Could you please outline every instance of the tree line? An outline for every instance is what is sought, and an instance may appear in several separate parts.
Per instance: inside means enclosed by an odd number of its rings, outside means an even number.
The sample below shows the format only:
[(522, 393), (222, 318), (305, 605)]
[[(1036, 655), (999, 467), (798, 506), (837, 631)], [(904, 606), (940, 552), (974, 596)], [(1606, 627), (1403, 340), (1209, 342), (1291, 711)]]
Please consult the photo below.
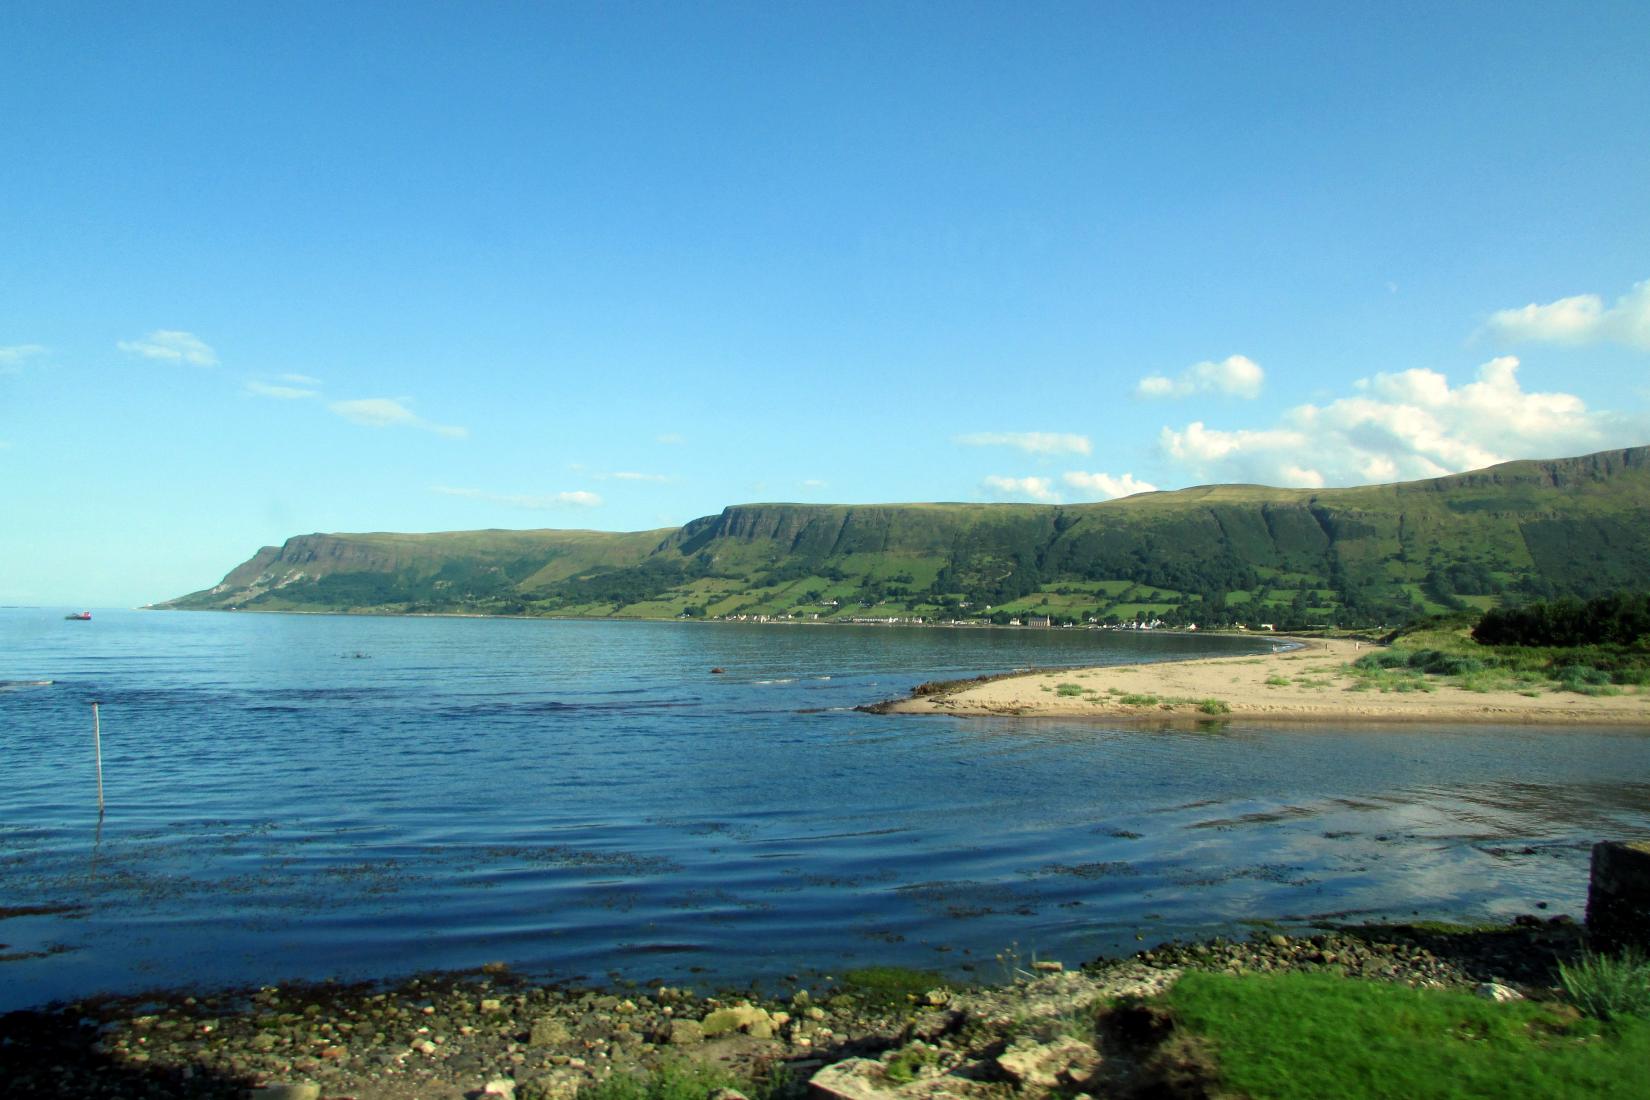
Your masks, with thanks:
[(1486, 612), (1473, 631), (1473, 638), (1482, 644), (1565, 647), (1599, 644), (1631, 645), (1642, 640), (1650, 640), (1650, 592), (1622, 592), (1583, 601), (1566, 598)]

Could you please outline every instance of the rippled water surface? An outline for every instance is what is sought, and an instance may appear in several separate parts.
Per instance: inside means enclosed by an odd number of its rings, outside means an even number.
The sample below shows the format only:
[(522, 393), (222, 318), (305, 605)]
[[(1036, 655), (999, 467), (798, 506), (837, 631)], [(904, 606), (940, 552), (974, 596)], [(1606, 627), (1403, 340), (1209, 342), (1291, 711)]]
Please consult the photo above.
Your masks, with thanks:
[[(1581, 912), (1592, 840), (1650, 829), (1650, 730), (1510, 727), (1141, 729), (1069, 721), (869, 716), (849, 708), (902, 693), (920, 680), (1029, 666), (1152, 660), (1265, 646), (1256, 640), (1061, 632), (104, 612), (81, 624), (41, 610), (0, 609), (0, 1010), (101, 990), (335, 976), (380, 977), (501, 960), (549, 978), (738, 981), (885, 962), (997, 976), (1003, 949), (1071, 962), (1179, 935), (1229, 931), (1243, 921), (1357, 917), (1499, 918), (1526, 911)], [(107, 816), (98, 824), (89, 703), (101, 701)]]

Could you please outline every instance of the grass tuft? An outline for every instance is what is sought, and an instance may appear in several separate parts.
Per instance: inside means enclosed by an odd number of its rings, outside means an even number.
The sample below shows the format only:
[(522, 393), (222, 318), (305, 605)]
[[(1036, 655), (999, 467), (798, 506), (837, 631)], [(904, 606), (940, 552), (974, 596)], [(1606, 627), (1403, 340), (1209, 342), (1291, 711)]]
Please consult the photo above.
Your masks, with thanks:
[(1650, 1018), (1650, 960), (1638, 952), (1629, 950), (1618, 956), (1587, 954), (1573, 966), (1559, 963), (1561, 983), (1569, 999), (1581, 1011), (1601, 1020), (1611, 1021), (1626, 1017)]
[(617, 1072), (602, 1080), (579, 1090), (580, 1100), (704, 1100), (716, 1091), (726, 1088), (745, 1090), (751, 1086), (726, 1072), (702, 1064), (671, 1061), (643, 1074)]

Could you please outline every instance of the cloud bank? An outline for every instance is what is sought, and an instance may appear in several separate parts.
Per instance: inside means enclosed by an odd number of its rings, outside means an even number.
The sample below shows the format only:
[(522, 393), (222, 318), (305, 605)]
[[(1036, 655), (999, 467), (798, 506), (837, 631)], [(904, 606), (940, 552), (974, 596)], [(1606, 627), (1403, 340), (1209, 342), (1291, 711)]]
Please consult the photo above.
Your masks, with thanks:
[(1115, 476), (1101, 472), (1070, 471), (1062, 474), (1062, 482), (1088, 496), (1109, 499), (1156, 491), (1157, 486), (1138, 479), (1131, 473)]
[(1650, 350), (1650, 279), (1636, 284), (1608, 309), (1599, 295), (1585, 294), (1562, 298), (1546, 304), (1533, 303), (1517, 308), (1500, 310), (1492, 314), (1483, 331), (1504, 342), (1540, 342), (1576, 345), (1603, 342), (1617, 343), (1643, 350)]
[(1324, 405), (1304, 404), (1288, 411), (1280, 424), (1260, 430), (1219, 430), (1197, 420), (1179, 429), (1164, 427), (1159, 437), (1163, 455), (1197, 480), (1253, 482), (1302, 488), (1435, 477), (1531, 455), (1570, 455), (1644, 442), (1650, 427), (1643, 419), (1589, 410), (1579, 397), (1564, 393), (1524, 392), (1517, 376), (1518, 359), (1505, 355), (1481, 365), (1473, 382), (1452, 387), (1445, 375), (1424, 368), (1374, 376), (1356, 383), (1357, 394)]

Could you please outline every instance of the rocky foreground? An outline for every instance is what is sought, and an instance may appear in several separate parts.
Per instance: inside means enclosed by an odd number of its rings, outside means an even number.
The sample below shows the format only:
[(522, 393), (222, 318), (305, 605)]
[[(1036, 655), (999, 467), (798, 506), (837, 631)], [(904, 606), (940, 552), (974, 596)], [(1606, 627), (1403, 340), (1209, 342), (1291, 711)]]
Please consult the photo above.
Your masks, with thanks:
[(1551, 995), (1556, 963), (1580, 951), (1582, 931), (1567, 918), (1524, 918), (1508, 928), (1461, 931), (1395, 926), (1356, 927), (1299, 936), (1263, 931), (1246, 941), (1164, 945), (1125, 960), (1099, 960), (1071, 973), (1052, 962), (1034, 963), (1009, 984), (975, 989), (913, 986), (910, 993), (873, 981), (775, 999), (657, 986), (609, 991), (571, 990), (531, 984), (503, 969), (415, 979), (388, 988), (330, 983), (205, 994), (94, 1000), (0, 1016), (0, 1089), (7, 1097), (244, 1097), (266, 1100), (443, 1100), (491, 1096), (530, 1100), (568, 1100), (595, 1082), (672, 1063), (704, 1065), (835, 1100), (924, 1100), (941, 1096), (1036, 1100), (1051, 1095), (1199, 1097), (1214, 1085), (1213, 1069), (1152, 999), (1187, 968), (1240, 972), (1326, 970), (1361, 978), (1432, 987), (1467, 987), (1495, 997)]

